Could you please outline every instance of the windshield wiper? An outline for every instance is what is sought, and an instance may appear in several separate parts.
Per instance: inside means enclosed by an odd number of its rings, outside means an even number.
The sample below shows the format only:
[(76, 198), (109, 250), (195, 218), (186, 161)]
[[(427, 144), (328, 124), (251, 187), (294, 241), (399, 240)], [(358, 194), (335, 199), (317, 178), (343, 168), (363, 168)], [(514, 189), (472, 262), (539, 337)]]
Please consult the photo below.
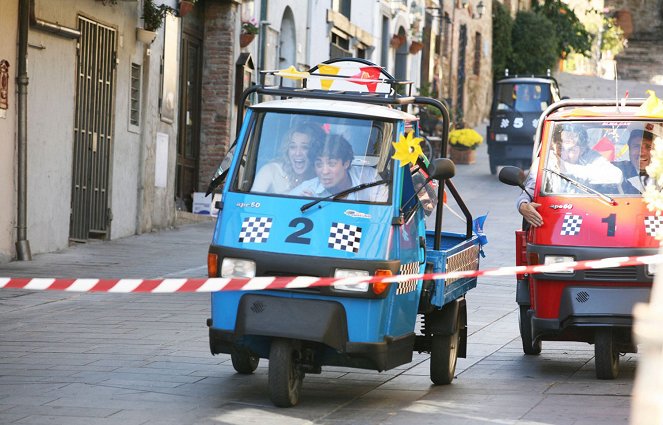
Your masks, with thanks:
[(303, 212), (323, 201), (331, 199), (335, 200), (347, 195), (364, 189), (383, 184), (387, 184), (389, 182), (385, 180), (378, 180), (378, 181), (367, 183), (363, 183), (344, 190), (340, 192), (312, 201), (304, 205), (300, 209), (300, 211)]
[(584, 191), (598, 196), (602, 200), (607, 203), (611, 205), (617, 205), (617, 202), (611, 197), (581, 183), (575, 180), (568, 176), (553, 170), (544, 167), (544, 170), (552, 173), (567, 181), (572, 184), (576, 187)]

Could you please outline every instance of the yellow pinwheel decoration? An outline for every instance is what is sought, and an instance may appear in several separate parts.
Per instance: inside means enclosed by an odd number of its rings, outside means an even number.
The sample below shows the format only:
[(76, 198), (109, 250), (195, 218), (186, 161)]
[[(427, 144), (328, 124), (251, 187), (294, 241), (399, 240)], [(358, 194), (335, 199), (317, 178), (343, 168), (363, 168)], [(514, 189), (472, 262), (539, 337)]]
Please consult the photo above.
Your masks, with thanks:
[(423, 139), (418, 137), (414, 138), (414, 132), (409, 132), (407, 136), (401, 135), (398, 143), (392, 142), (392, 144), (396, 151), (392, 158), (400, 161), (401, 168), (407, 164), (415, 164), (420, 155), (423, 156), (423, 152), (420, 144)]
[(637, 115), (650, 117), (663, 118), (663, 101), (657, 97), (653, 90), (647, 90), (648, 97), (639, 108)]
[(296, 80), (301, 80), (309, 77), (311, 75), (305, 71), (298, 71), (295, 67), (291, 65), (291, 66), (285, 69), (280, 70), (274, 73), (274, 75), (280, 76), (284, 78)]

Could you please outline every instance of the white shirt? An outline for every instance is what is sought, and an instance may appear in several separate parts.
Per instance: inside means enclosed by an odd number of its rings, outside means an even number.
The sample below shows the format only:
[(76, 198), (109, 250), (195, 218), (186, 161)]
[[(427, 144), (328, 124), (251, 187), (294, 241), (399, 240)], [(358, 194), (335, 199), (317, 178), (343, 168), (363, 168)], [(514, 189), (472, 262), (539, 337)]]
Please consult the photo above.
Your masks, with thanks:
[[(388, 198), (388, 184), (382, 184), (354, 192), (349, 194), (345, 199), (352, 200), (378, 202), (385, 202)], [(302, 195), (320, 198), (328, 197), (332, 195), (320, 182), (317, 177), (306, 181), (293, 189), (289, 194), (296, 195)], [(371, 183), (381, 179), (375, 170), (371, 167), (351, 166), (348, 171), (351, 181), (351, 187), (366, 183)]]

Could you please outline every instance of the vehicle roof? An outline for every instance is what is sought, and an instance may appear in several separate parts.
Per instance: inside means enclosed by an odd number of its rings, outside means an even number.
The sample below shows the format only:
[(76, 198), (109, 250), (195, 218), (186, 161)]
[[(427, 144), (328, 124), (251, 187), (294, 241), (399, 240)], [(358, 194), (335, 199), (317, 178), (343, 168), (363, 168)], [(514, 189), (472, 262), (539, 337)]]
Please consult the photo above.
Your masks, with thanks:
[(291, 99), (269, 101), (249, 106), (254, 109), (266, 109), (303, 110), (317, 112), (350, 114), (359, 116), (410, 121), (414, 121), (419, 119), (415, 116), (397, 109), (391, 108), (380, 105), (376, 105), (365, 103), (325, 99), (315, 99), (293, 98)]
[[(654, 117), (640, 114), (640, 106), (620, 106), (618, 109), (615, 105), (609, 106), (589, 106), (580, 104), (578, 105), (569, 105), (564, 107), (548, 116), (547, 119), (552, 120), (575, 120), (579, 119), (588, 120), (594, 119), (601, 120), (607, 119), (617, 121), (642, 120), (654, 120), (661, 119), (661, 117)], [(641, 100), (639, 99), (631, 99), (634, 100)], [(610, 100), (605, 101), (610, 103)]]
[(525, 76), (515, 76), (513, 77), (505, 77), (498, 80), (496, 84), (505, 83), (543, 83), (545, 84), (556, 83), (556, 80), (552, 77), (530, 76), (529, 77)]

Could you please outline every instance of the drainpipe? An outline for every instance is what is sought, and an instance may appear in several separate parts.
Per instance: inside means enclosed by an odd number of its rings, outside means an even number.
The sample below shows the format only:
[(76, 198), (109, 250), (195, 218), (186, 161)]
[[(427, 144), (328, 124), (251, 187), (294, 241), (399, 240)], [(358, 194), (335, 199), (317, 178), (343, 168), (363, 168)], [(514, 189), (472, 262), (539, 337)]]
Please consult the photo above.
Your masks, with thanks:
[(267, 20), (267, 14), (268, 0), (261, 0), (260, 8), (259, 31), (258, 38), (259, 36), (259, 44), (257, 50), (258, 55), (256, 75), (256, 84), (261, 84), (261, 71), (264, 70), (266, 39), (267, 26), (270, 24)]
[(28, 86), (27, 63), (27, 53), (30, 5), (30, 0), (20, 0), (19, 5), (18, 63), (17, 87), (18, 91), (17, 107), (18, 115), (17, 141), (18, 145), (17, 190), (17, 231), (16, 252), (18, 261), (28, 261), (32, 260), (29, 242), (27, 238), (27, 123), (27, 102)]

